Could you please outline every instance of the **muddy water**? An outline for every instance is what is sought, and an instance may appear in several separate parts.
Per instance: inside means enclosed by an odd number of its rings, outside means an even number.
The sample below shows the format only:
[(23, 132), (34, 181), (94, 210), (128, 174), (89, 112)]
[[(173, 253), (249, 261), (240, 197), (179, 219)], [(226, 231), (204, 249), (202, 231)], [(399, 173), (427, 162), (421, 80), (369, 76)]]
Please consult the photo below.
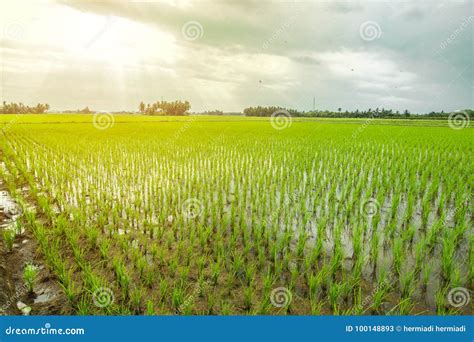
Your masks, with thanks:
[[(38, 251), (37, 243), (31, 233), (24, 228), (21, 219), (21, 208), (12, 198), (6, 190), (4, 183), (0, 179), (0, 236), (7, 230), (13, 231), (15, 236), (13, 246), (10, 250), (4, 240), (0, 238), (0, 315), (39, 315), (64, 314), (71, 313), (70, 308), (60, 287), (54, 276), (46, 266), (42, 257)], [(36, 266), (38, 270), (38, 276), (32, 294), (28, 292), (23, 280), (23, 270), (28, 263)]]

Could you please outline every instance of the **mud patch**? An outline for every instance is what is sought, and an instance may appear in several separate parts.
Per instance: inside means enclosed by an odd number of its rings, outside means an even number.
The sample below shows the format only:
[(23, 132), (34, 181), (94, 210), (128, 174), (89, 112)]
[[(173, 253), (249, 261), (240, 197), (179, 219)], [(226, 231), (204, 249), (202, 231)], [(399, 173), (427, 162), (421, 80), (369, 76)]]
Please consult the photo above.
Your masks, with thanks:
[[(45, 264), (43, 257), (38, 250), (38, 246), (31, 232), (25, 229), (21, 222), (21, 211), (17, 210), (18, 206), (9, 195), (2, 180), (0, 180), (0, 236), (7, 230), (11, 230), (13, 234), (13, 245), (8, 245), (4, 239), (0, 239), (0, 315), (20, 315), (24, 314), (37, 315), (63, 315), (72, 314), (73, 312), (56, 278)], [(37, 269), (37, 276), (31, 293), (26, 286), (23, 277), (24, 267), (29, 264), (35, 265)]]

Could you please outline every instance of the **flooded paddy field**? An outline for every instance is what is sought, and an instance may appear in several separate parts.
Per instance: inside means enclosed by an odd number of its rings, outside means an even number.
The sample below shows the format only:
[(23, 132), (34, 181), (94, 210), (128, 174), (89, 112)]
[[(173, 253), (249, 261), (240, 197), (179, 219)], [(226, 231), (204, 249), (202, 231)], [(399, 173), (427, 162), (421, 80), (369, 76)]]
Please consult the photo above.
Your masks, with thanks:
[(473, 162), (474, 131), (470, 126), (458, 131), (438, 123), (394, 124), (390, 120), (356, 121), (295, 121), (282, 126), (267, 120), (190, 118), (138, 120), (127, 116), (98, 121), (93, 117), (52, 116), (42, 122), (35, 118), (10, 124), (4, 116), (0, 121), (1, 190), (0, 303), (4, 314), (358, 314), (472, 314), (472, 296), (474, 271), (472, 193), (474, 185)]

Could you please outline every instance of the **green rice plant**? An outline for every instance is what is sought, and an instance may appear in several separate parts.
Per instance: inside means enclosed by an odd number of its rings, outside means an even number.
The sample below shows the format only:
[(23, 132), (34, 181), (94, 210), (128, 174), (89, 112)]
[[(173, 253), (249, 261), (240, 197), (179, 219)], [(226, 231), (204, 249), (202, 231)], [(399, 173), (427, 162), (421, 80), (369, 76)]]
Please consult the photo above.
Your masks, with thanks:
[(28, 264), (24, 267), (23, 274), (23, 279), (27, 288), (29, 293), (33, 293), (34, 289), (38, 276), (38, 267), (32, 264)]
[(455, 249), (455, 245), (454, 241), (451, 240), (449, 236), (447, 236), (442, 240), (443, 247), (441, 255), (442, 269), (442, 274), (444, 279), (447, 280), (450, 278), (453, 271), (454, 264), (453, 259)]
[(164, 278), (162, 278), (159, 283), (159, 292), (158, 290), (159, 298), (158, 303), (161, 304), (168, 295), (169, 289), (169, 285), (168, 281)]
[(254, 295), (254, 290), (252, 285), (244, 287), (243, 292), (243, 300), (244, 310), (248, 311), (252, 308)]
[(423, 290), (426, 291), (428, 283), (429, 283), (432, 271), (432, 266), (430, 263), (426, 262), (423, 266), (422, 271), (422, 276), (421, 281)]
[(405, 243), (411, 244), (413, 242), (416, 231), (416, 227), (414, 225), (410, 225), (403, 231), (402, 238)]
[(218, 280), (221, 273), (221, 266), (220, 261), (216, 261), (216, 262), (212, 264), (211, 269), (211, 279), (214, 286), (218, 284)]
[(353, 304), (351, 310), (351, 314), (356, 315), (362, 315), (364, 312), (364, 307), (362, 299), (362, 291), (360, 287), (356, 287), (358, 288), (353, 289)]
[(411, 312), (413, 308), (413, 304), (411, 298), (410, 298), (401, 299), (387, 314), (390, 315), (398, 314), (401, 315), (410, 315)]
[(451, 273), (450, 278), (448, 281), (452, 288), (461, 287), (462, 284), (461, 279), (461, 272), (459, 268), (454, 268)]
[(77, 315), (84, 316), (90, 315), (91, 314), (91, 310), (90, 310), (92, 307), (91, 303), (87, 300), (86, 296), (82, 296), (77, 304), (76, 311)]
[(155, 278), (156, 276), (153, 269), (150, 267), (146, 267), (144, 271), (143, 272), (142, 283), (149, 288), (152, 288), (154, 283), (155, 283)]
[(99, 235), (100, 231), (97, 228), (93, 227), (88, 227), (90, 228), (86, 229), (86, 235), (91, 247), (93, 247), (97, 246)]
[(415, 253), (415, 269), (416, 269), (420, 268), (423, 262), (424, 257), (425, 259), (426, 243), (424, 239), (420, 239), (415, 245), (414, 247)]
[(361, 280), (362, 276), (363, 269), (365, 262), (365, 258), (361, 255), (362, 256), (358, 257), (353, 266), (352, 275), (355, 282), (357, 283)]
[(148, 263), (145, 256), (139, 256), (135, 263), (136, 267), (137, 270), (140, 278), (143, 279), (145, 275), (145, 271), (148, 265)]
[(320, 282), (322, 281), (321, 278), (313, 274), (310, 274), (309, 277), (308, 281), (309, 295), (310, 298), (316, 298), (318, 297), (318, 293), (320, 290), (321, 283)]
[(202, 256), (198, 258), (197, 263), (198, 273), (201, 274), (202, 274), (206, 265), (207, 260), (205, 256)]
[(265, 298), (265, 294), (269, 294), (271, 289), (273, 286), (275, 282), (275, 277), (273, 273), (272, 273), (270, 269), (267, 269), (267, 271), (264, 276), (263, 281), (263, 290), (264, 296)]
[(245, 261), (243, 255), (239, 253), (235, 253), (234, 255), (233, 253), (233, 260), (232, 269), (236, 274), (240, 274), (244, 269)]
[(213, 291), (208, 291), (206, 295), (207, 301), (207, 313), (208, 315), (212, 315), (215, 314), (215, 311), (216, 297)]
[(337, 311), (338, 309), (339, 301), (341, 296), (342, 288), (342, 284), (333, 283), (329, 288), (328, 299), (330, 304), (333, 311)]
[(132, 308), (137, 315), (141, 312), (141, 307), (143, 303), (143, 298), (145, 294), (143, 289), (141, 287), (137, 287), (130, 291), (130, 303)]
[(300, 234), (296, 248), (296, 254), (299, 259), (303, 258), (303, 256), (305, 249), (306, 243), (308, 239), (307, 233), (305, 231), (301, 234)]
[[(190, 268), (189, 266), (182, 266), (178, 268), (178, 276), (177, 278), (179, 283), (185, 283), (188, 279)], [(200, 272), (200, 277), (202, 276), (202, 272)]]
[(415, 275), (414, 271), (410, 271), (412, 272), (404, 272), (406, 273), (400, 275), (400, 286), (401, 296), (403, 299), (411, 297), (413, 293), (414, 289), (414, 285)]
[(259, 316), (260, 315), (267, 315), (270, 313), (273, 306), (271, 303), (270, 299), (270, 295), (271, 295), (269, 291), (263, 290), (261, 295), (261, 299), (258, 311)]
[(256, 274), (257, 269), (256, 268), (255, 264), (251, 263), (252, 264), (247, 264), (245, 267), (245, 283), (248, 287), (254, 281)]
[(63, 290), (65, 295), (69, 302), (73, 305), (75, 305), (77, 297), (78, 293), (79, 295), (79, 290), (78, 288), (73, 281), (69, 281), (71, 282), (67, 283), (68, 284), (60, 283), (60, 285)]
[(22, 224), (20, 219), (18, 219), (12, 223), (11, 227), (12, 229), (15, 233), (15, 235), (22, 235), (24, 231), (24, 228)]
[(13, 246), (15, 239), (16, 235), (14, 230), (10, 229), (3, 229), (2, 235), (5, 246), (7, 251), (11, 251), (13, 250)]
[(155, 315), (156, 314), (153, 301), (151, 300), (147, 300), (146, 307), (146, 315), (151, 316)]
[(111, 245), (111, 240), (107, 238), (106, 238), (102, 240), (101, 241), (99, 245), (99, 251), (102, 259), (106, 260), (108, 257), (109, 250)]
[(448, 314), (447, 303), (446, 304), (447, 293), (446, 288), (441, 288), (436, 292), (435, 297), (436, 309), (436, 313), (439, 315), (444, 315)]
[(323, 302), (314, 299), (310, 299), (310, 303), (311, 315), (321, 315), (322, 313), (323, 306)]
[(171, 275), (175, 275), (177, 271), (178, 267), (178, 260), (176, 259), (170, 259), (168, 265), (168, 269)]
[(334, 249), (334, 253), (331, 259), (330, 264), (331, 275), (334, 276), (338, 270), (342, 269), (343, 252), (342, 247), (339, 242), (337, 244), (336, 242)]
[(401, 238), (397, 238), (394, 240), (393, 247), (393, 265), (396, 273), (399, 275), (401, 274), (401, 267), (403, 263), (404, 259), (403, 241)]
[(128, 274), (127, 273), (126, 268), (122, 261), (118, 258), (114, 258), (113, 265), (116, 278), (120, 288), (122, 289), (123, 296), (126, 298), (129, 294), (131, 280)]
[(380, 234), (379, 234), (377, 230), (374, 230), (370, 242), (370, 253), (369, 262), (376, 263), (379, 251)]
[(176, 310), (180, 308), (180, 306), (184, 303), (185, 299), (185, 294), (184, 289), (180, 286), (178, 286), (173, 288), (171, 296), (171, 301), (173, 308), (177, 309)]
[(84, 265), (82, 265), (82, 269), (83, 281), (85, 286), (88, 290), (92, 292), (99, 288), (103, 287), (106, 282), (99, 276), (94, 272), (90, 263), (84, 263)]
[(363, 243), (363, 229), (362, 227), (358, 227), (354, 230), (352, 242), (353, 242), (353, 256), (354, 260), (358, 260), (360, 257), (362, 253)]

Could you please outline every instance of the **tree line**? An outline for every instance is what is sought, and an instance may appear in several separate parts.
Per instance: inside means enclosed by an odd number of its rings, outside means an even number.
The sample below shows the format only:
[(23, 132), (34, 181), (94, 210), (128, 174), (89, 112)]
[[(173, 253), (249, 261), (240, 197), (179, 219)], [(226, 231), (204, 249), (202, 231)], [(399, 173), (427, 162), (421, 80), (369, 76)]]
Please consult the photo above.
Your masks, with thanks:
[[(440, 119), (447, 119), (451, 113), (442, 111), (423, 114), (413, 114), (406, 110), (402, 112), (391, 110), (393, 109), (378, 108), (365, 110), (343, 111), (341, 107), (336, 111), (323, 110), (303, 111), (276, 106), (258, 106), (254, 107), (248, 107), (243, 110), (244, 116), (265, 117), (269, 117), (278, 113), (295, 117), (308, 117), (312, 118), (316, 117), (335, 118), (395, 118)], [(189, 111), (192, 105), (187, 101), (162, 101), (146, 104), (142, 101), (139, 105), (139, 112), (144, 115), (161, 115), (178, 116), (189, 115)], [(4, 101), (0, 109), (0, 113), (9, 114), (40, 114), (44, 113), (50, 109), (49, 104), (43, 104), (39, 103), (35, 106), (29, 106), (22, 103), (8, 103)], [(69, 113), (77, 113), (86, 114), (95, 113), (88, 106), (82, 109), (63, 111)], [(224, 115), (224, 112), (220, 110), (214, 110), (210, 111), (204, 111), (199, 115)], [(462, 112), (474, 119), (474, 110), (467, 109)]]
[[(378, 108), (359, 111), (360, 110), (350, 111), (344, 111), (340, 108), (336, 111), (322, 110), (306, 111), (298, 111), (293, 109), (289, 109), (281, 107), (270, 106), (266, 107), (258, 106), (256, 107), (249, 107), (244, 109), (243, 112), (245, 116), (269, 117), (275, 114), (284, 112), (287, 115), (294, 117), (315, 117), (338, 118), (418, 118), (448, 118), (451, 113), (442, 111), (438, 112), (433, 111), (429, 113), (421, 115), (419, 114), (413, 114), (406, 110), (402, 112), (391, 110), (393, 109)], [(474, 111), (469, 109), (463, 110), (469, 117), (474, 118)]]
[(21, 103), (8, 103), (4, 100), (2, 106), (0, 109), (0, 113), (9, 114), (41, 114), (45, 112), (50, 108), (49, 104), (43, 104), (39, 103), (35, 106), (31, 107), (20, 102)]
[(146, 115), (163, 115), (180, 116), (188, 114), (187, 112), (189, 111), (191, 107), (189, 101), (172, 101), (174, 102), (161, 101), (155, 102), (157, 103), (146, 104), (142, 101), (139, 105), (139, 112)]
[(258, 116), (269, 117), (273, 115), (274, 113), (283, 112), (281, 111), (286, 112), (290, 114), (290, 116), (301, 116), (299, 112), (295, 110), (291, 109), (287, 109), (280, 107), (272, 106), (266, 107), (258, 106), (256, 107), (249, 107), (244, 109), (243, 112), (245, 116)]

